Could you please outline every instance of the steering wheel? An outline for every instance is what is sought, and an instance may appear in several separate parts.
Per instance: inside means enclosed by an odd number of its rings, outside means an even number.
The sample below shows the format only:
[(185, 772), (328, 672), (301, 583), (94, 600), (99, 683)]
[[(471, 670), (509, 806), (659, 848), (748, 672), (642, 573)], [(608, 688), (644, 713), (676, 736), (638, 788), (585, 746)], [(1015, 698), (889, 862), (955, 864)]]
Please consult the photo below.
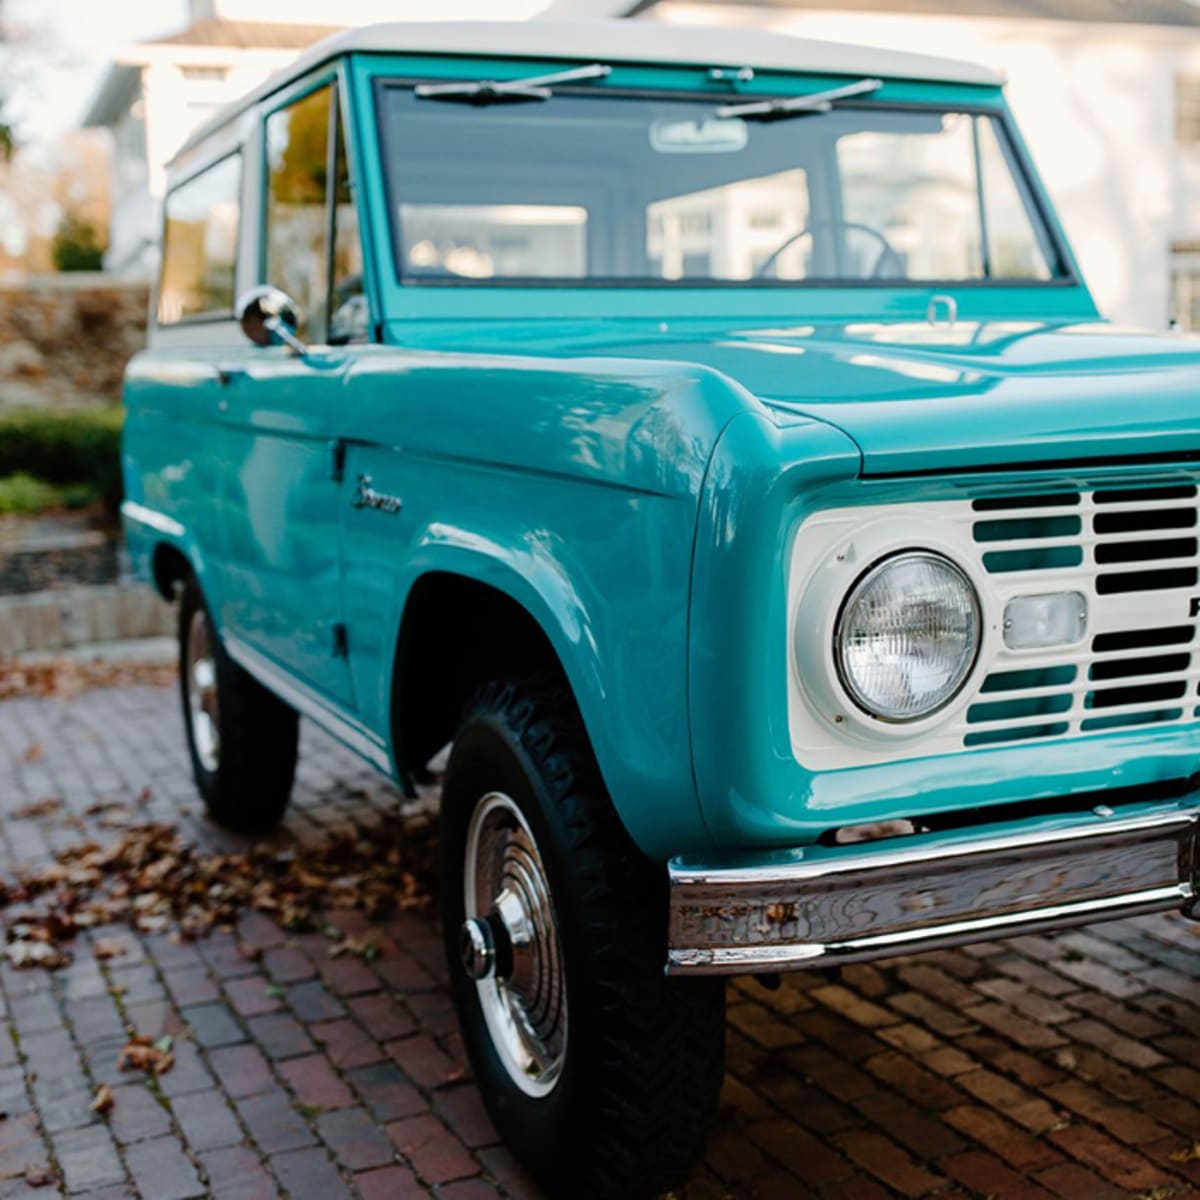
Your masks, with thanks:
[(776, 248), (754, 273), (754, 278), (765, 278), (773, 274), (779, 259), (785, 252), (803, 238), (812, 235), (819, 229), (855, 230), (865, 233), (880, 244), (881, 250), (872, 270), (863, 277), (872, 279), (881, 278), (885, 264), (890, 264), (895, 270), (896, 276), (901, 277), (905, 274), (903, 261), (884, 233), (875, 227), (860, 222), (824, 220), (810, 223), (796, 233), (791, 235)]

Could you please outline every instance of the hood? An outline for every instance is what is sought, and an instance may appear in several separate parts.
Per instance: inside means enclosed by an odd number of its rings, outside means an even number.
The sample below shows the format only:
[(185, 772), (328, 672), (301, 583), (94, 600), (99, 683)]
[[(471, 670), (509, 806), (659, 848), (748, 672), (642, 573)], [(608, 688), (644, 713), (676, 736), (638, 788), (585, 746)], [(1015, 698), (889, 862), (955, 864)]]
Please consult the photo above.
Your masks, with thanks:
[(953, 471), (1153, 456), (1174, 460), (1200, 454), (1200, 338), (1122, 329), (1098, 320), (1084, 323), (961, 321), (952, 326), (890, 321), (739, 326), (697, 320), (655, 325), (630, 320), (572, 328), (502, 323), (504, 350), (561, 356), (641, 357), (704, 364), (732, 378), (759, 399), (781, 423), (804, 416), (833, 425), (851, 437), (862, 453), (865, 475)]

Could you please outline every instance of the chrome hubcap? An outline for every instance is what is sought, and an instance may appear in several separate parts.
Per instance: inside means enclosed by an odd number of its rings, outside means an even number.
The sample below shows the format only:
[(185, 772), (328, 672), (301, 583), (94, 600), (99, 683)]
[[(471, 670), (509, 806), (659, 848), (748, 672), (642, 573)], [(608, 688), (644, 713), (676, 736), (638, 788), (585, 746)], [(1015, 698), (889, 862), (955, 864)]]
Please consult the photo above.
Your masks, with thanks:
[(189, 627), (185, 665), (189, 716), (196, 755), (205, 771), (212, 773), (218, 769), (220, 758), (219, 714), (216, 664), (213, 652), (213, 640), (207, 616), (201, 608), (193, 614)]
[(468, 828), (464, 868), (465, 922), (459, 938), (463, 969), (476, 985), (483, 1016), (496, 1051), (513, 1081), (529, 1096), (545, 1096), (554, 1088), (561, 1074), (566, 1049), (567, 1017), (565, 972), (554, 910), (542, 859), (529, 825), (513, 801), (501, 793), (489, 793), (479, 801)]

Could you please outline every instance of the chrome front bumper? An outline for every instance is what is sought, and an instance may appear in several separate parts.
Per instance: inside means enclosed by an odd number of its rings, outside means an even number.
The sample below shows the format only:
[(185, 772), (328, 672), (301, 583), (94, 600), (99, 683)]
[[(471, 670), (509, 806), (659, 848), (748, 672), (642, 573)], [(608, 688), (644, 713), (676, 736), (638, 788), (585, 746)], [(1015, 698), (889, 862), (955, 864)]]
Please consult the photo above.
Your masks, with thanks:
[(1047, 822), (1035, 830), (966, 831), (886, 840), (864, 846), (814, 847), (765, 857), (761, 862), (719, 866), (671, 861), (668, 973), (680, 975), (762, 973), (827, 966), (1172, 909), (1200, 918), (1200, 806), (1126, 817), (1099, 815)]

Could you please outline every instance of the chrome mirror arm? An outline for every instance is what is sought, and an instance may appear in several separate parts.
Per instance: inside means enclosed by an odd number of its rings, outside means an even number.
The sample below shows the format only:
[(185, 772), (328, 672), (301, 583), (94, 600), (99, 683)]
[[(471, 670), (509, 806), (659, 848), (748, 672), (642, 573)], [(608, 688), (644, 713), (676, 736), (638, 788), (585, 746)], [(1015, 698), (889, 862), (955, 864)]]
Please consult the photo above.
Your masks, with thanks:
[(264, 328), (296, 354), (302, 356), (308, 353), (309, 347), (302, 339), (298, 337), (283, 319), (279, 316), (270, 316), (263, 322)]

